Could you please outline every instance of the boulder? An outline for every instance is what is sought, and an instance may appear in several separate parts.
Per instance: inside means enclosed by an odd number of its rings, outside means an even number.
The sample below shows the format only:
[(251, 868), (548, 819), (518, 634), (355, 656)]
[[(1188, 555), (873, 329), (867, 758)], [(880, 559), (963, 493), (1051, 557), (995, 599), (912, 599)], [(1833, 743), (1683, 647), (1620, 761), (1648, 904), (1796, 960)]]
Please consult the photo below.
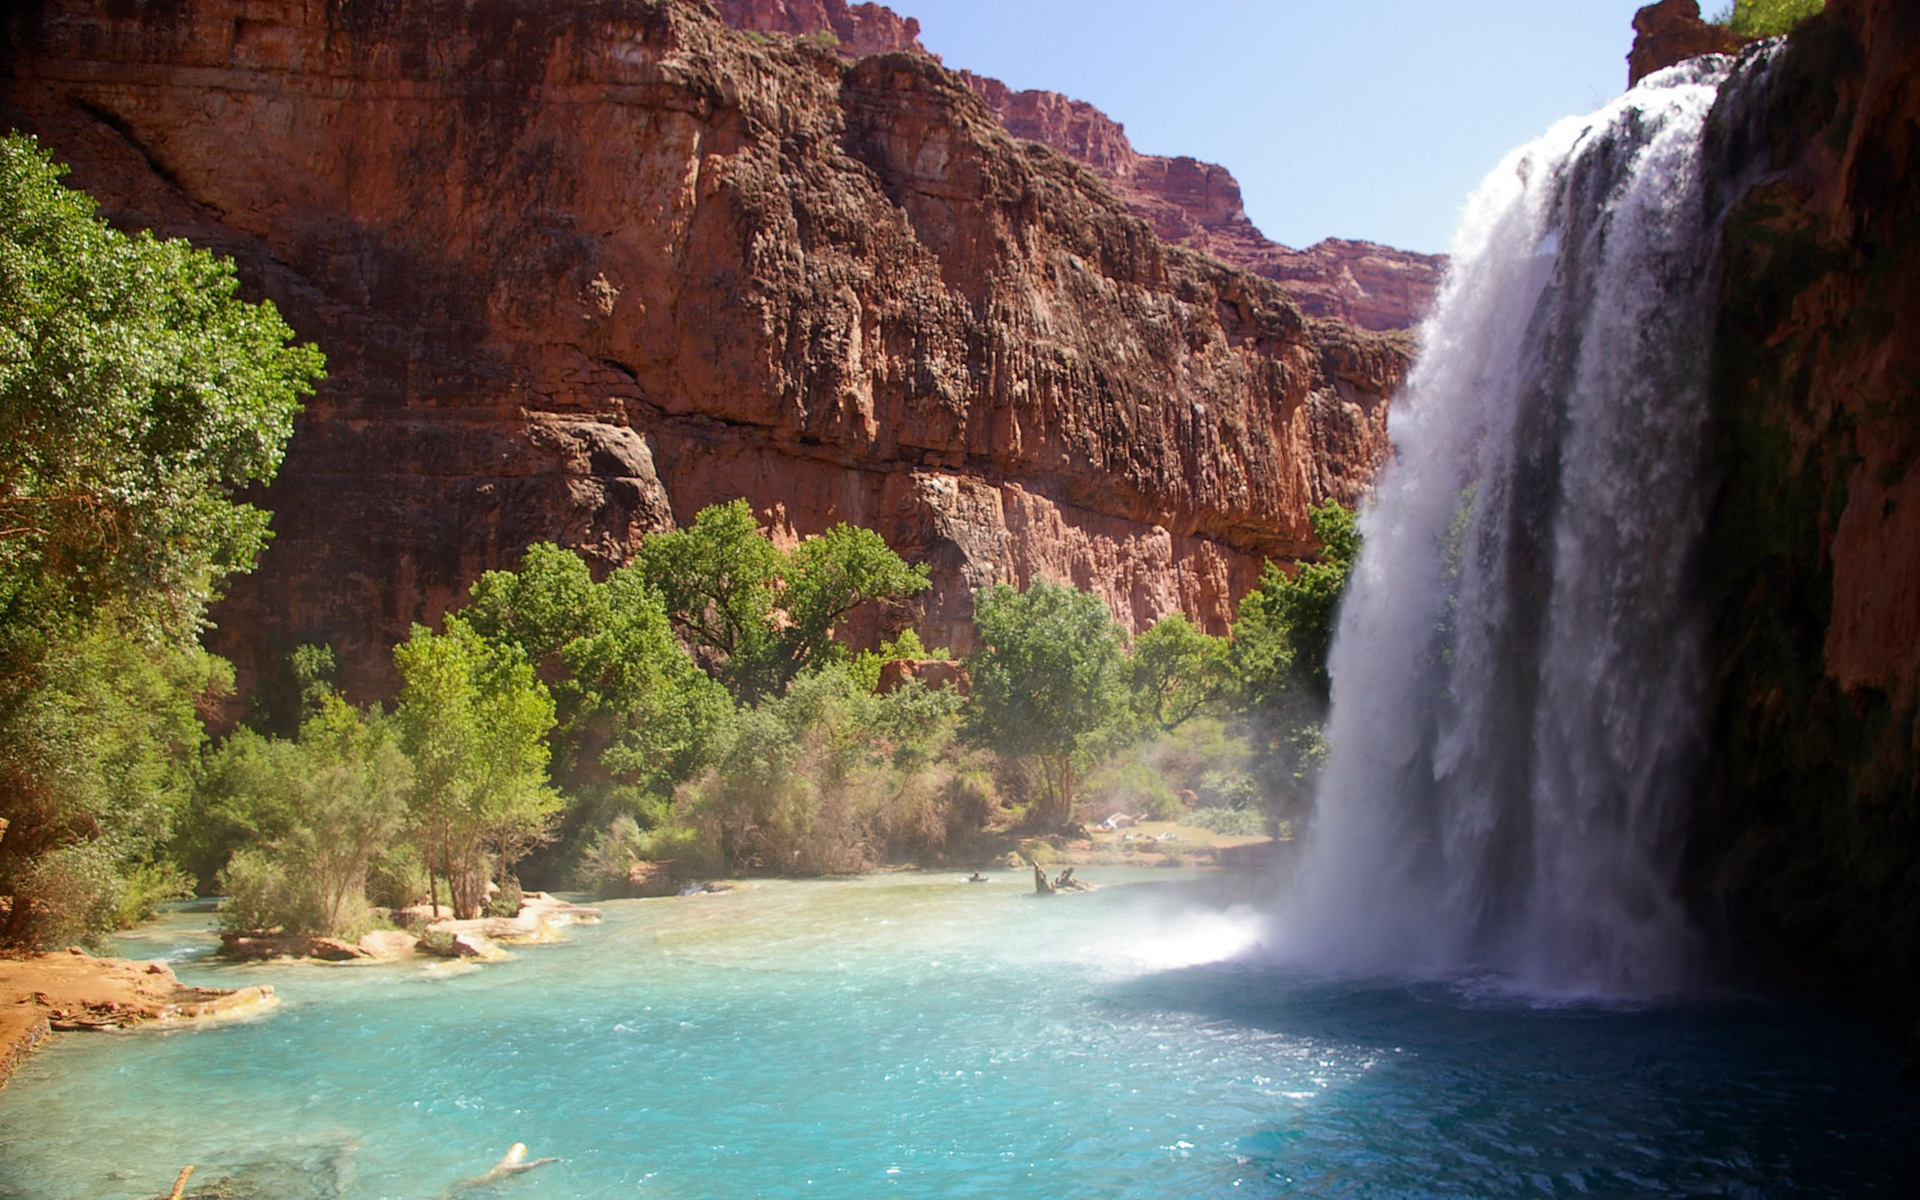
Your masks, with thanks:
[(1714, 53), (1735, 54), (1752, 40), (1725, 27), (1702, 20), (1697, 0), (1662, 0), (1637, 11), (1632, 21), (1636, 36), (1628, 57), (1630, 87), (1646, 76), (1691, 58)]
[(367, 955), (378, 958), (399, 957), (413, 952), (419, 940), (415, 935), (399, 930), (376, 930), (364, 935), (357, 944), (359, 949)]

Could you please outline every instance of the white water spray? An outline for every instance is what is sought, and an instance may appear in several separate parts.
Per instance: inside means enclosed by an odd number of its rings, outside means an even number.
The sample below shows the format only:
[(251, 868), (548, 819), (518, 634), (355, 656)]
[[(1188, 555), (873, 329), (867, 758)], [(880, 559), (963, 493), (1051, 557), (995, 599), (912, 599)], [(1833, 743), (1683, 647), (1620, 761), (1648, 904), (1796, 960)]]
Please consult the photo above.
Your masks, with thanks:
[(1290, 952), (1334, 969), (1422, 973), (1490, 969), (1551, 991), (1659, 993), (1687, 982), (1693, 941), (1676, 882), (1686, 798), (1701, 756), (1702, 628), (1689, 588), (1704, 521), (1705, 364), (1717, 225), (1702, 147), (1709, 113), (1732, 64), (1706, 58), (1657, 74), (1597, 113), (1565, 121), (1503, 161), (1471, 201), (1455, 245), (1452, 269), (1411, 379), (1391, 414), (1394, 457), (1361, 524), (1366, 539), (1332, 650), (1331, 752), (1296, 892), (1277, 932)]

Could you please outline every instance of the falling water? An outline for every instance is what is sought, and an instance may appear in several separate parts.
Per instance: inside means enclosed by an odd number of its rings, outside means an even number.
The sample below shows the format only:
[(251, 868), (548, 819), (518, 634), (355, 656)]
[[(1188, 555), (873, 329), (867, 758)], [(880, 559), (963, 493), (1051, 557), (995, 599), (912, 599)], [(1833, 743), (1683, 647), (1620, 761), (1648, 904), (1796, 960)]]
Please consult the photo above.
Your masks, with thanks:
[(1565, 121), (1503, 161), (1468, 204), (1447, 284), (1391, 429), (1395, 455), (1361, 524), (1366, 539), (1332, 653), (1334, 705), (1313, 837), (1281, 935), (1297, 952), (1335, 968), (1419, 972), (1491, 969), (1545, 990), (1658, 992), (1685, 984), (1693, 939), (1675, 886), (1685, 804), (1701, 756), (1702, 624), (1689, 587), (1704, 520), (1705, 361), (1718, 224), (1707, 120), (1724, 81), (1747, 81), (1766, 66), (1762, 54), (1743, 64), (1704, 58), (1658, 74), (1596, 113)]

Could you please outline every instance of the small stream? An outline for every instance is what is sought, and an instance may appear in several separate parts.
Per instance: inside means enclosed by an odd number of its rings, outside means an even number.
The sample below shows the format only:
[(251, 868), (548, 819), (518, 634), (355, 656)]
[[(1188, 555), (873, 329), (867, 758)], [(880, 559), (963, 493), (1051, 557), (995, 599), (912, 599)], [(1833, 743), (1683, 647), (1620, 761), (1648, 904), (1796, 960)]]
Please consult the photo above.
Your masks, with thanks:
[[(1636, 1006), (1540, 1003), (1473, 976), (1426, 983), (1338, 980), (1254, 963), (1266, 902), (1260, 882), (1182, 870), (1088, 869), (1098, 893), (1035, 901), (1014, 872), (971, 886), (952, 874), (896, 874), (850, 880), (755, 882), (723, 895), (609, 903), (606, 921), (497, 965), (227, 966), (208, 961), (210, 914), (178, 913), (125, 939), (124, 954), (175, 959), (185, 981), (220, 986), (272, 982), (284, 1003), (258, 1019), (164, 1032), (64, 1035), (33, 1057), (0, 1097), (0, 1198), (118, 1200), (165, 1194), (180, 1165), (196, 1164), (193, 1190), (223, 1181), (224, 1195), (269, 1198), (853, 1197), (1574, 1196), (1910, 1196), (1913, 1146), (1920, 1145), (1920, 1092), (1898, 1080), (1893, 1037), (1844, 1014), (1728, 995)], [(560, 1162), (463, 1191), (517, 1142)]]

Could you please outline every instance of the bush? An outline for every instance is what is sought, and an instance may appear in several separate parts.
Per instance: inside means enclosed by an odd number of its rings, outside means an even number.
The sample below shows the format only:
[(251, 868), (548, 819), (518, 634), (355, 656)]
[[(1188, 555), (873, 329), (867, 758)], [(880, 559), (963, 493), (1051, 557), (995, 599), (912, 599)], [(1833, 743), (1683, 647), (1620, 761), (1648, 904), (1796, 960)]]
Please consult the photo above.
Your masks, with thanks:
[(1262, 813), (1254, 809), (1202, 808), (1193, 811), (1184, 818), (1183, 824), (1228, 836), (1260, 836), (1266, 831), (1266, 821)]
[(1139, 761), (1121, 761), (1108, 764), (1088, 774), (1084, 789), (1085, 798), (1080, 809), (1083, 819), (1096, 821), (1116, 812), (1156, 820), (1175, 820), (1184, 811), (1175, 791), (1160, 772)]
[(517, 879), (509, 876), (504, 883), (489, 899), (486, 908), (486, 915), (490, 917), (511, 919), (518, 916), (524, 903), (524, 893)]
[(366, 894), (371, 903), (390, 910), (399, 910), (427, 901), (429, 886), (424, 862), (417, 847), (407, 841), (389, 847), (369, 864), (367, 873)]
[(1822, 11), (1825, 0), (1735, 0), (1734, 4), (1722, 10), (1712, 18), (1714, 23), (1725, 25), (1734, 32), (1750, 37), (1772, 37), (1787, 34), (1803, 20)]

